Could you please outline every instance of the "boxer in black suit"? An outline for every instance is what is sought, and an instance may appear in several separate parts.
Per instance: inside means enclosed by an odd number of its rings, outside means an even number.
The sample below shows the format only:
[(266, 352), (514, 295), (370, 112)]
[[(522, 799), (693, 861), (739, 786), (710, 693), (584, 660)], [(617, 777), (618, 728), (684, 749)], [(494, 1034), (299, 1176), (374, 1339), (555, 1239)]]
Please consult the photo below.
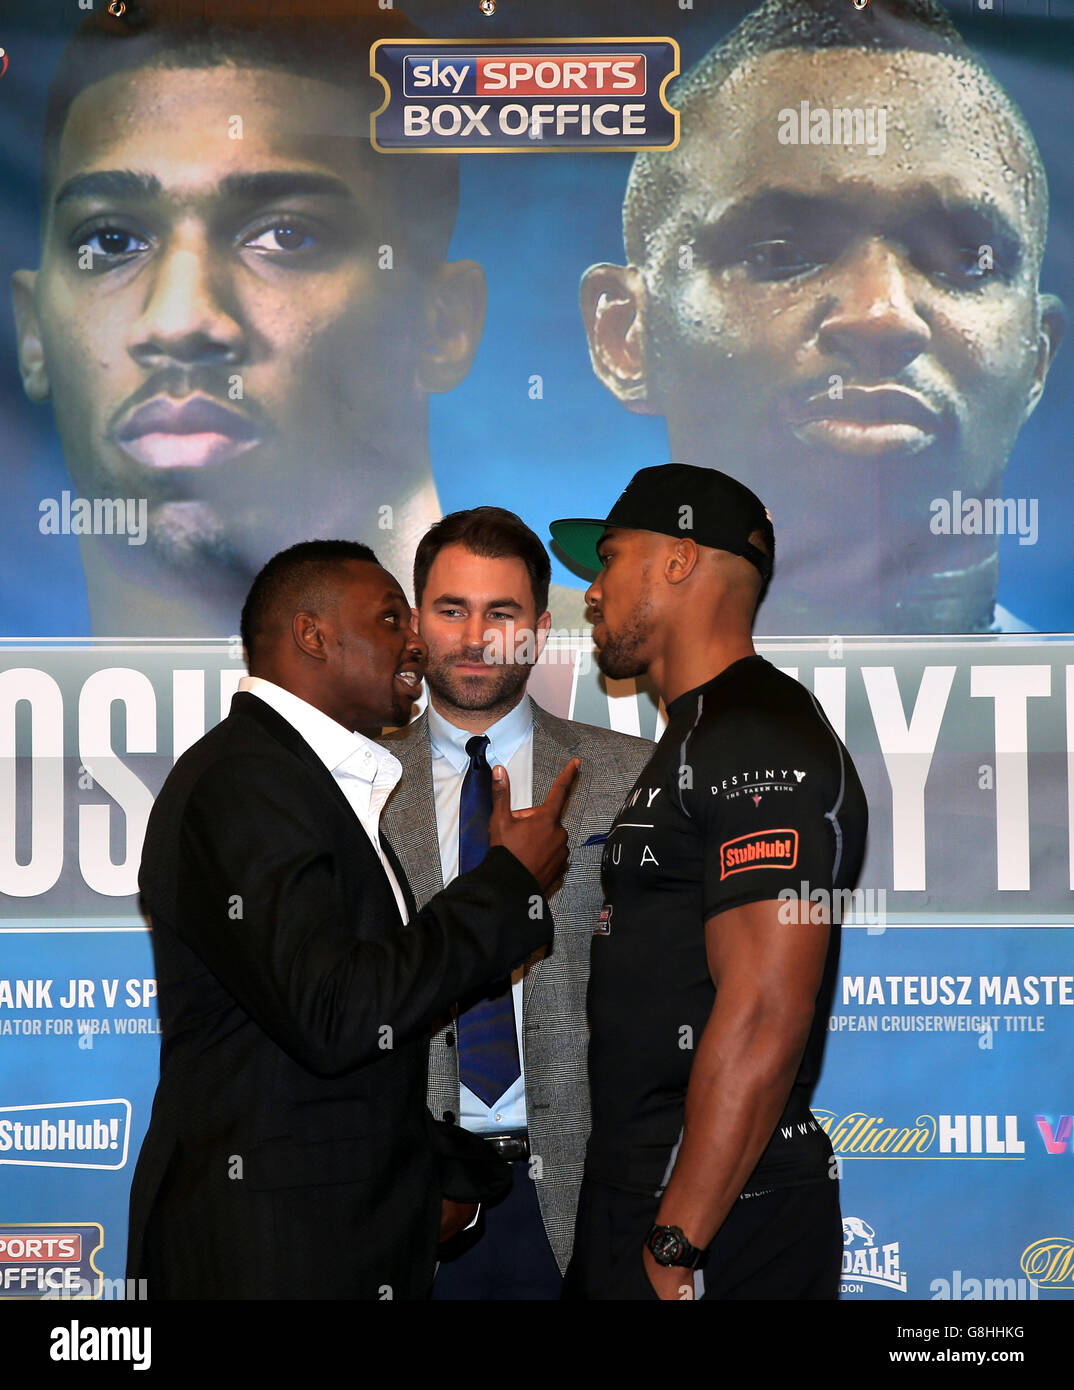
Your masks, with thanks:
[(399, 775), (397, 762), (353, 730), (405, 722), (419, 690), (425, 655), (402, 590), (366, 547), (349, 542), (309, 542), (277, 555), (256, 578), (242, 616), (250, 672), (226, 719), (178, 760), (149, 817), (140, 877), (144, 908), (152, 921), (162, 1024), (161, 1078), (132, 1187), (128, 1272), (147, 1279), (151, 1298), (418, 1298), (426, 1296), (434, 1273), (437, 1239), (460, 1224), (481, 1187), (472, 1175), (487, 1146), (469, 1164), (464, 1138), (435, 1125), (424, 1104), (428, 1023), (460, 996), (509, 970), (552, 937), (552, 921), (543, 897), (566, 868), (566, 836), (557, 818), (578, 764), (568, 764), (542, 808), (512, 815), (505, 778), (495, 784), (488, 856), (417, 913), (398, 860), (378, 832), (379, 806)]

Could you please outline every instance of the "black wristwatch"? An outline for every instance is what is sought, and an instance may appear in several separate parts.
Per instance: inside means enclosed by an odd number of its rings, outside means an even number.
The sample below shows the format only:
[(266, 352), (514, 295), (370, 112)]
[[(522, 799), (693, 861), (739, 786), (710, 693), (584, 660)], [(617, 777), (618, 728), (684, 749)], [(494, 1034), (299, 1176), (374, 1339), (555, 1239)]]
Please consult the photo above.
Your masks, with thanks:
[(654, 1224), (649, 1230), (645, 1243), (653, 1257), (660, 1265), (667, 1267), (673, 1266), (694, 1269), (703, 1268), (708, 1252), (689, 1243), (680, 1227)]

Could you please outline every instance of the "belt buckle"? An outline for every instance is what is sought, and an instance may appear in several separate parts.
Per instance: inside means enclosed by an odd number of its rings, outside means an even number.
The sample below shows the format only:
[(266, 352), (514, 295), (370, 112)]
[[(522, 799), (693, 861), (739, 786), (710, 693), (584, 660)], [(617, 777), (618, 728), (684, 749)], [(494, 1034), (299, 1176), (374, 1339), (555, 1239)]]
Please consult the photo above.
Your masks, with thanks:
[(499, 1155), (509, 1161), (520, 1161), (528, 1159), (530, 1155), (528, 1134), (494, 1134), (487, 1136), (487, 1141), (493, 1145)]

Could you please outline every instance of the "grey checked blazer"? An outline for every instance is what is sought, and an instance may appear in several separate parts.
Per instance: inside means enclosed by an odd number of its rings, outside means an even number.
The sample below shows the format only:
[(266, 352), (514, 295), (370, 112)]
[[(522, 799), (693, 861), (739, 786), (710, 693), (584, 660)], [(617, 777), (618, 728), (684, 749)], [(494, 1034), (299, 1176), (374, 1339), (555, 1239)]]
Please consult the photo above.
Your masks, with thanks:
[[(524, 980), (522, 1029), (530, 1147), (540, 1166), (531, 1163), (546, 1231), (561, 1272), (570, 1258), (590, 1117), (587, 1075), (586, 991), (593, 928), (603, 900), (599, 877), (603, 844), (584, 845), (589, 836), (605, 834), (655, 746), (647, 740), (557, 718), (534, 704), (532, 802), (541, 803), (566, 762), (577, 755), (582, 763), (563, 815), (572, 858), (563, 884), (549, 900), (554, 920), (553, 949), (532, 958)], [(423, 715), (411, 725), (381, 740), (402, 763), (402, 777), (380, 819), (383, 832), (401, 861), (420, 909), (443, 886), (436, 821), (427, 715)], [(459, 1117), (460, 1085), (454, 1020), (448, 1020), (433, 1036), (430, 1049), (428, 1104), (436, 1119)]]

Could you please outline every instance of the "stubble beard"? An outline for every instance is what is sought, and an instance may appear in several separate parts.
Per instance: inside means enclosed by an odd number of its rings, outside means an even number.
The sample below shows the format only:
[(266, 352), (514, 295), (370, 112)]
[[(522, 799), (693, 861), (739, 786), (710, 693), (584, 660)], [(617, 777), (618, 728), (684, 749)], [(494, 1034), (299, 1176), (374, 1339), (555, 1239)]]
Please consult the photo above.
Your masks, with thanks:
[(430, 691), (442, 706), (468, 712), (506, 712), (517, 704), (528, 681), (532, 666), (513, 663), (488, 667), (495, 677), (461, 675), (455, 670), (456, 657), (429, 661), (424, 675)]
[(650, 597), (644, 596), (616, 635), (607, 632), (603, 646), (598, 649), (596, 659), (598, 667), (610, 679), (625, 679), (643, 674), (648, 670), (649, 662), (642, 652), (653, 631)]

